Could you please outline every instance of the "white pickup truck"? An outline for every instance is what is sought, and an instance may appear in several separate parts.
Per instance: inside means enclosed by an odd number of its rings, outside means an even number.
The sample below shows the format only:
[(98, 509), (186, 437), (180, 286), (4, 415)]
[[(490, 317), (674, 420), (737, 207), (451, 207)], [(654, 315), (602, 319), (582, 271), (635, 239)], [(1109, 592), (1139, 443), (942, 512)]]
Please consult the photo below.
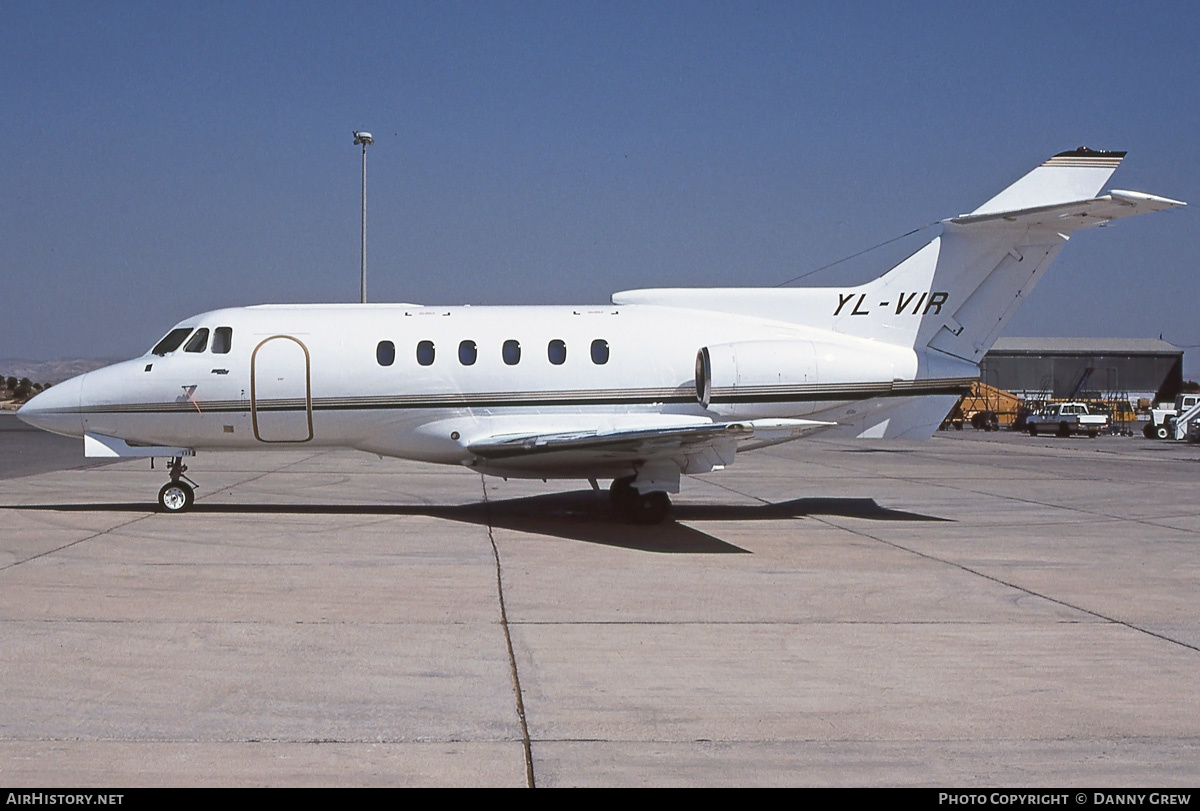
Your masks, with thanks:
[(1109, 417), (1104, 414), (1090, 414), (1087, 404), (1079, 402), (1048, 404), (1042, 412), (1030, 415), (1025, 422), (1030, 436), (1036, 436), (1040, 433), (1053, 434), (1060, 436), (1067, 436), (1086, 433), (1089, 437), (1094, 438), (1109, 425)]

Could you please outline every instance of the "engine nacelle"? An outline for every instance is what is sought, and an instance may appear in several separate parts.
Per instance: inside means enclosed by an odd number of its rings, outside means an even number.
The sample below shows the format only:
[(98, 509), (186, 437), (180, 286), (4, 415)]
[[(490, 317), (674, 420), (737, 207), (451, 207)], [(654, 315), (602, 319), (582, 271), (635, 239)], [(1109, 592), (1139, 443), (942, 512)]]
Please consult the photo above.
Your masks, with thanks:
[(882, 387), (891, 387), (896, 366), (891, 346), (867, 349), (831, 343), (797, 340), (765, 340), (739, 342), (703, 347), (697, 353), (695, 383), (698, 402), (707, 409), (711, 403), (731, 404), (735, 411), (737, 402), (805, 402), (837, 401), (869, 396)]

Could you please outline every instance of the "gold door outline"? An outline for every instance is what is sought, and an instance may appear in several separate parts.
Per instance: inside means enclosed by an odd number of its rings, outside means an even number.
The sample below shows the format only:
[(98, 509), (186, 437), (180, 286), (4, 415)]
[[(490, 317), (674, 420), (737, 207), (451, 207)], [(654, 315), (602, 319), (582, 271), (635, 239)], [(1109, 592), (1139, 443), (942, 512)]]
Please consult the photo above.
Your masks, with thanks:
[[(295, 337), (288, 335), (275, 335), (265, 339), (258, 344), (252, 352), (250, 378), (252, 424), (254, 436), (258, 441), (266, 443), (301, 443), (313, 440), (313, 428), (311, 382), (311, 360), (309, 352), (305, 344)], [(281, 339), (293, 341), (303, 350), (305, 361), (305, 405), (307, 421), (308, 435), (302, 439), (290, 439), (274, 440), (262, 438), (259, 432), (257, 397), (256, 390), (256, 361), (259, 350), (268, 342)]]

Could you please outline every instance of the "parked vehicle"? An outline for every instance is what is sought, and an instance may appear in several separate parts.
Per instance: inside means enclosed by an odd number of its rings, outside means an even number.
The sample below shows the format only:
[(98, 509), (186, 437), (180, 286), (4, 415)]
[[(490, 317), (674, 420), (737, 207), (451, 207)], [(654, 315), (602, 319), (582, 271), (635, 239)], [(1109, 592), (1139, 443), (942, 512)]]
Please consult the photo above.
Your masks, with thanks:
[(1049, 403), (1042, 412), (1029, 415), (1026, 419), (1026, 427), (1031, 436), (1053, 433), (1059, 436), (1069, 436), (1073, 434), (1086, 434), (1093, 439), (1110, 424), (1109, 417), (1105, 414), (1094, 414), (1090, 412), (1087, 405), (1081, 402)]
[(985, 411), (978, 411), (973, 414), (970, 419), (970, 423), (976, 430), (993, 431), (998, 431), (1000, 428), (999, 418), (995, 411), (987, 410)]
[(1146, 438), (1166, 439), (1174, 436), (1174, 421), (1177, 416), (1196, 406), (1200, 401), (1200, 393), (1178, 394), (1173, 404), (1161, 403), (1151, 411), (1151, 419), (1143, 429), (1143, 433)]

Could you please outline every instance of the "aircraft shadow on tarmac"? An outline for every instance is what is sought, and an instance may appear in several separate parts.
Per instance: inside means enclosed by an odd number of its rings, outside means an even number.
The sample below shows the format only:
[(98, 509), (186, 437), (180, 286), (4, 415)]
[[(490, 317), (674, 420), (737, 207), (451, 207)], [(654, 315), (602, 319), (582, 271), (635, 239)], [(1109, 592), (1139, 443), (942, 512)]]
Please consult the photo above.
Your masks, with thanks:
[[(815, 515), (845, 517), (879, 521), (910, 521), (941, 522), (945, 519), (882, 507), (870, 498), (805, 498), (770, 504), (716, 505), (675, 504), (670, 520), (649, 527), (616, 522), (610, 512), (607, 493), (585, 490), (459, 505), (220, 504), (197, 500), (190, 512), (194, 514), (335, 515), (419, 515), (623, 548), (662, 553), (721, 554), (750, 553), (742, 548), (681, 523), (709, 521), (763, 521), (792, 519)], [(80, 512), (153, 511), (156, 507), (140, 503), (116, 504), (21, 505), (9, 509)], [(171, 520), (187, 520), (185, 515)]]

